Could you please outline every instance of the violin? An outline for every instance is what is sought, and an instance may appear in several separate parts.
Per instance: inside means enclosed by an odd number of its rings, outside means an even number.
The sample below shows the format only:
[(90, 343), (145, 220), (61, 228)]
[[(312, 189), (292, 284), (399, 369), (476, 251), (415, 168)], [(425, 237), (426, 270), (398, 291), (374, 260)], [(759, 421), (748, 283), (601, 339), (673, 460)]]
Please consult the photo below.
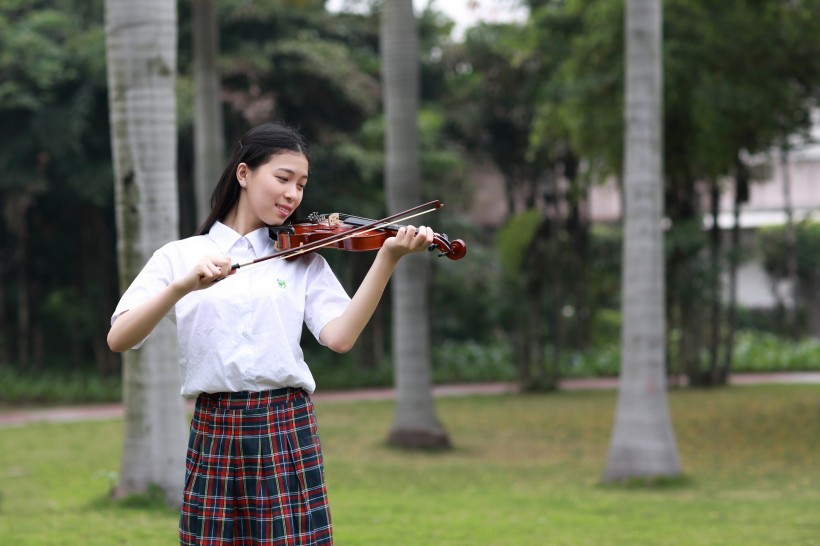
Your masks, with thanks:
[[(284, 250), (302, 247), (307, 244), (322, 241), (335, 235), (343, 234), (353, 229), (373, 223), (378, 221), (346, 214), (336, 213), (328, 215), (313, 213), (307, 217), (308, 222), (284, 226), (277, 226), (269, 228), (271, 235), (276, 241), (277, 249)], [(397, 224), (383, 224), (374, 229), (355, 233), (350, 237), (337, 239), (322, 247), (355, 252), (365, 252), (379, 249), (387, 239), (394, 236), (398, 230), (404, 226)], [(446, 235), (435, 233), (433, 242), (427, 250), (440, 252), (439, 257), (446, 257), (457, 261), (466, 255), (466, 244), (461, 240), (449, 241)]]
[[(437, 209), (443, 206), (439, 201), (432, 201), (379, 220), (375, 220), (339, 213), (324, 215), (316, 213), (309, 215), (307, 222), (289, 225), (269, 227), (269, 234), (275, 241), (277, 253), (259, 258), (244, 264), (232, 264), (232, 270), (272, 259), (291, 259), (303, 254), (325, 248), (334, 248), (342, 250), (357, 252), (377, 250), (403, 226), (391, 222), (395, 220), (405, 220)], [(453, 260), (462, 259), (466, 254), (466, 243), (460, 239), (449, 241), (446, 235), (435, 233), (433, 242), (427, 250), (440, 252), (439, 257), (445, 256)]]

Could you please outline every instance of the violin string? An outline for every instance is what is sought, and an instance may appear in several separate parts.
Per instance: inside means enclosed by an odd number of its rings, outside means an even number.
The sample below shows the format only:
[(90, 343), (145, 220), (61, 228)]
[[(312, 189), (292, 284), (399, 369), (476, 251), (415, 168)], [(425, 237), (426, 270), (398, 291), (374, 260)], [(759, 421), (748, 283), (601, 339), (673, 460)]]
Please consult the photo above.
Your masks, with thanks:
[[(393, 224), (392, 220), (391, 222), (382, 222), (370, 228), (362, 230), (322, 243), (318, 243), (304, 250), (298, 249), (294, 252), (286, 255), (273, 257), (267, 261), (271, 262), (294, 257), (320, 249), (332, 244), (340, 242), (353, 237), (389, 226)], [(396, 222), (405, 221), (437, 210), (435, 207), (404, 217), (397, 218)], [(264, 262), (255, 260), (241, 264), (237, 264), (232, 268), (237, 270), (242, 269), (246, 269), (255, 265), (260, 265)]]

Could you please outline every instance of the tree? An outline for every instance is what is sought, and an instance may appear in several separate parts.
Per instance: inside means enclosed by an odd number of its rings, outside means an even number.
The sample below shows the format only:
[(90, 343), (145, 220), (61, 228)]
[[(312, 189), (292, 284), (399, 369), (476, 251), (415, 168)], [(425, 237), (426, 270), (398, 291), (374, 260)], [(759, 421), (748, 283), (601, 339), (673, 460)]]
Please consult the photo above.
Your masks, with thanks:
[(627, 0), (625, 24), (626, 50), (624, 169), (625, 208), (622, 289), (622, 332), (621, 367), (617, 411), (604, 480), (609, 481), (632, 478), (670, 477), (680, 473), (676, 442), (668, 410), (666, 382), (663, 233), (661, 223), (663, 202), (662, 137), (662, 80), (661, 27), (662, 15), (661, 0)]
[[(718, 374), (704, 368), (707, 323), (702, 318), (708, 315), (710, 304), (722, 306), (719, 282), (712, 276), (719, 268), (710, 266), (702, 224), (703, 189), (710, 181), (733, 177), (741, 199), (754, 179), (738, 161), (781, 144), (785, 135), (805, 132), (810, 111), (817, 106), (818, 61), (817, 20), (818, 1), (784, 2), (669, 0), (664, 3), (664, 119), (665, 215), (672, 223), (666, 235), (667, 326), (678, 341), (669, 350), (670, 369), (686, 371), (690, 385), (722, 384), (729, 370), (725, 357)], [(614, 175), (621, 172), (622, 153), (623, 25), (623, 0), (552, 0), (533, 4), (533, 15), (569, 32), (566, 42), (571, 44), (555, 80), (563, 90), (563, 102), (558, 112), (569, 129), (573, 149), (583, 160), (585, 175)], [(731, 313), (711, 313), (723, 323), (712, 325), (712, 332), (731, 332)], [(726, 346), (731, 345), (731, 335), (724, 335)]]
[[(126, 0), (106, 0), (105, 11), (110, 120), (115, 180), (115, 199), (120, 287), (127, 287), (156, 248), (179, 236), (177, 223), (175, 94), (177, 18), (175, 0), (148, 0), (141, 2)], [(152, 487), (160, 487), (169, 503), (181, 503), (183, 485), (186, 430), (176, 362), (176, 339), (171, 325), (164, 320), (141, 350), (123, 354), (124, 378), (125, 431), (119, 484), (115, 493), (120, 496), (145, 492)]]
[[(0, 365), (14, 366), (23, 373), (40, 373), (44, 370), (93, 370), (92, 363), (100, 375), (119, 373), (119, 359), (105, 344), (106, 317), (116, 302), (114, 259), (113, 214), (109, 211), (112, 194), (108, 127), (102, 6), (74, 0), (42, 0), (27, 2), (4, 2), (0, 7), (0, 48), (4, 53), (0, 62), (0, 126), (11, 129), (0, 134), (0, 251), (6, 257), (0, 267)], [(55, 264), (72, 262), (57, 275)]]
[[(400, 263), (392, 280), (393, 316), (393, 354), (397, 394), (395, 418), (387, 440), (394, 445), (413, 448), (444, 448), (449, 446), (447, 435), (437, 419), (431, 389), (431, 362), (428, 297), (430, 280), (428, 256), (416, 255), (407, 257)], [(408, 209), (421, 203), (418, 130), (419, 77), (418, 40), (412, 0), (386, 0), (383, 5), (380, 34), (386, 127), (385, 142), (386, 157), (385, 180), (388, 209), (395, 212)]]
[(194, 187), (196, 224), (202, 223), (210, 211), (210, 199), (213, 188), (219, 178), (224, 160), (225, 141), (220, 88), (220, 79), (217, 64), (219, 49), (219, 31), (214, 0), (192, 0), (193, 26), (192, 30), (193, 42), (194, 102), (195, 106), (194, 125)]
[(450, 95), (444, 98), (450, 138), (466, 148), (478, 164), (493, 161), (503, 179), (508, 219), (495, 240), (505, 278), (499, 284), (505, 293), (495, 310), (504, 312), (503, 323), (519, 373), (519, 382), (523, 390), (554, 390), (559, 382), (561, 354), (568, 329), (564, 309), (583, 305), (572, 285), (589, 290), (588, 283), (576, 282), (584, 269), (569, 266), (581, 254), (582, 222), (575, 231), (570, 220), (577, 206), (574, 176), (573, 158), (557, 119), (544, 120), (552, 103), (542, 82), (554, 80), (560, 46), (568, 42), (557, 32), (543, 32), (534, 22), (532, 33), (514, 24), (497, 25), (483, 24), (470, 30), (464, 41), (449, 48), (445, 57), (450, 70)]

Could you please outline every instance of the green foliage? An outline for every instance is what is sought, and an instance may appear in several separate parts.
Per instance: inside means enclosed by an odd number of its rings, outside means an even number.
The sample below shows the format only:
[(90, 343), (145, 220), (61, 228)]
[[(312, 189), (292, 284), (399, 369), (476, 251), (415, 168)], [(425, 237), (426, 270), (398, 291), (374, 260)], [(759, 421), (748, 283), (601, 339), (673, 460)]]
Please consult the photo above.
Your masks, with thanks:
[(313, 375), (317, 383), (317, 388), (322, 391), (388, 387), (393, 386), (393, 366), (389, 359), (382, 360), (375, 369), (361, 369), (357, 367), (355, 362), (348, 358), (333, 358), (325, 352), (324, 356), (313, 351), (305, 351)]
[(447, 341), (458, 342), (473, 340), (483, 344), (490, 344), (500, 336), (504, 318), (509, 306), (502, 304), (506, 290), (505, 281), (501, 279), (500, 267), (495, 249), (481, 243), (480, 233), (465, 222), (442, 226), (442, 231), (467, 241), (467, 257), (455, 262), (443, 258), (436, 259), (434, 276), (435, 282), (432, 307), (435, 311), (431, 319), (432, 340), (436, 346)]
[[(664, 67), (665, 167), (670, 179), (709, 177), (731, 172), (739, 151), (757, 152), (779, 143), (787, 135), (806, 131), (810, 123), (810, 112), (818, 105), (817, 90), (820, 85), (820, 45), (817, 41), (818, 19), (807, 14), (820, 8), (816, 0), (795, 3), (746, 1), (676, 0), (664, 3)], [(529, 21), (534, 47), (546, 59), (541, 77), (541, 100), (534, 138), (550, 139), (556, 128), (565, 128), (575, 151), (601, 173), (620, 173), (623, 126), (623, 0), (575, 0), (538, 2)]]
[(565, 355), (561, 368), (563, 376), (568, 378), (589, 377), (617, 377), (620, 370), (620, 343), (609, 343), (596, 346), (584, 351), (572, 351)]
[(795, 341), (779, 337), (773, 334), (758, 332), (745, 331), (736, 333), (735, 356), (733, 370), (740, 373), (747, 372), (815, 371), (820, 369), (820, 340), (809, 338)]
[[(250, 4), (240, 0), (220, 2), (219, 12), (223, 82), (233, 112), (246, 120), (237, 127), (231, 116), (226, 117), (229, 130), (241, 134), (246, 126), (274, 117), (297, 124), (315, 141), (344, 137), (344, 133), (355, 133), (365, 120), (377, 114), (380, 103), (378, 80), (378, 27), (374, 18), (365, 16), (347, 16), (337, 20), (324, 11), (320, 2), (312, 2), (312, 6), (296, 8), (280, 3)], [(181, 67), (191, 66), (185, 63), (181, 54)], [(186, 38), (181, 35), (181, 43), (186, 44)]]
[[(796, 245), (795, 249), (797, 258), (798, 276), (803, 281), (810, 281), (820, 277), (820, 222), (806, 220), (795, 224)], [(788, 276), (787, 268), (789, 247), (787, 243), (786, 231), (784, 226), (769, 226), (761, 228), (757, 231), (759, 251), (765, 268), (770, 275), (776, 279), (782, 279)]]
[(7, 5), (0, 9), (0, 85), (0, 104), (3, 108), (35, 110), (53, 98), (53, 92), (59, 85), (76, 77), (76, 71), (73, 66), (74, 51), (66, 47), (67, 36), (71, 35), (75, 25), (72, 17), (55, 9), (24, 9), (20, 6), (11, 7)]
[(122, 392), (120, 379), (116, 377), (104, 378), (96, 374), (81, 370), (77, 370), (65, 372), (49, 371), (23, 373), (6, 366), (0, 365), (0, 404), (63, 404), (109, 402), (121, 401)]
[[(820, 341), (810, 338), (806, 338), (796, 341), (770, 333), (748, 330), (736, 332), (735, 339), (732, 373), (743, 374), (743, 373), (820, 371)], [(585, 351), (574, 351), (569, 354), (562, 365), (562, 372), (565, 377), (614, 377), (618, 375), (620, 367), (620, 343), (611, 341), (607, 343), (601, 343)], [(680, 369), (673, 353), (670, 357), (670, 369), (675, 370)], [(703, 354), (703, 369), (707, 366), (707, 355)]]
[[(104, 336), (99, 333), (105, 324), (103, 317), (110, 312), (118, 294), (110, 279), (115, 278), (111, 169), (108, 122), (102, 4), (70, 0), (1, 3), (0, 8), (0, 126), (9, 129), (0, 134), (0, 198), (5, 208), (0, 227), (0, 249), (6, 257), (6, 266), (0, 268), (2, 343), (4, 364), (15, 362), (22, 366), (43, 366), (43, 359), (60, 359), (68, 352), (74, 362), (93, 362)], [(45, 325), (72, 324), (73, 328), (59, 328), (60, 336), (51, 335)], [(12, 317), (26, 317), (29, 321), (12, 321)], [(55, 316), (66, 311), (66, 317)]]
[(496, 236), (496, 247), (498, 251), (503, 272), (511, 279), (521, 279), (524, 264), (537, 230), (543, 219), (536, 209), (531, 209), (510, 218), (498, 232)]
[(548, 135), (558, 127), (568, 139), (574, 151), (588, 162), (590, 171), (598, 175), (619, 174), (622, 156), (623, 114), (623, 0), (577, 0), (566, 2), (550, 2), (536, 11), (530, 21), (531, 31), (537, 38), (538, 51), (549, 58), (552, 68), (541, 75), (542, 90), (536, 138), (554, 139)]
[(593, 334), (590, 339), (594, 344), (598, 332), (604, 332), (605, 339), (609, 339), (609, 329), (605, 324), (610, 324), (611, 310), (620, 308), (622, 233), (620, 226), (601, 225), (593, 225), (590, 231), (588, 256), (593, 257), (585, 266), (589, 271), (587, 288), (591, 295), (589, 308), (577, 310), (578, 313), (586, 313), (595, 317), (593, 321), (597, 326), (591, 327)]
[(74, 172), (88, 166), (87, 161), (100, 161), (100, 157), (89, 157), (88, 139), (96, 128), (92, 119), (100, 95), (104, 95), (105, 80), (103, 38), (100, 25), (101, 10), (73, 9), (76, 2), (58, 2), (64, 9), (29, 6), (18, 9), (5, 4), (0, 7), (0, 121), (4, 127), (14, 127), (15, 131), (6, 131), (1, 139), (0, 164), (5, 175), (0, 182), (0, 191), (10, 188), (23, 189), (25, 181), (36, 176), (42, 180), (55, 172), (64, 175), (60, 168), (70, 171), (63, 163), (71, 159)]
[(433, 376), (435, 384), (507, 381), (515, 381), (517, 372), (512, 364), (512, 357), (510, 349), (507, 345), (499, 343), (491, 344), (480, 344), (474, 341), (468, 341), (460, 343), (447, 341), (434, 347), (433, 362)]
[(469, 31), (464, 42), (447, 48), (443, 57), (447, 90), (439, 99), (447, 113), (446, 134), (457, 147), (467, 149), (473, 157), (490, 159), (500, 168), (508, 190), (529, 188), (533, 186), (538, 173), (545, 168), (551, 157), (547, 147), (531, 145), (532, 124), (537, 105), (536, 97), (541, 66), (539, 57), (530, 50), (527, 38), (515, 25), (479, 25)]

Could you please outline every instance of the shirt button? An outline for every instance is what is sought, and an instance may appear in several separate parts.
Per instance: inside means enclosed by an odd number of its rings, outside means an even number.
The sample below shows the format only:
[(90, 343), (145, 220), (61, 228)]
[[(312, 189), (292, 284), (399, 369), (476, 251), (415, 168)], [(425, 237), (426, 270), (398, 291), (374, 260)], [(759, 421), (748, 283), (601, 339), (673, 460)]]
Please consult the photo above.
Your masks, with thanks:
[(250, 337), (249, 336), (248, 332), (242, 332), (242, 336), (246, 338)]

